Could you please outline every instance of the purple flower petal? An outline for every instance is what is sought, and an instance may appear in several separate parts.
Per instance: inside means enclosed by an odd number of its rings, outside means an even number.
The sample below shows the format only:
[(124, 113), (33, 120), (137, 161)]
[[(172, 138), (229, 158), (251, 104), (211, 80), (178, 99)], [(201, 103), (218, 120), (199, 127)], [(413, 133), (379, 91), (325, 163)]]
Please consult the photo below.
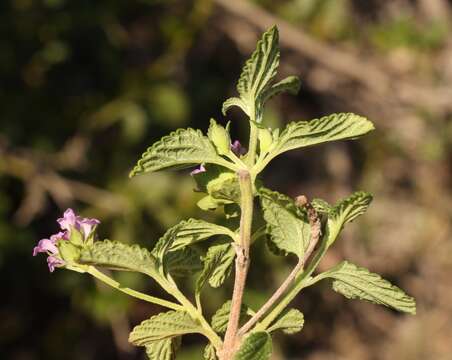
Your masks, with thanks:
[(231, 145), (231, 149), (233, 153), (237, 156), (240, 156), (246, 154), (247, 150), (243, 147), (242, 147), (241, 143), (237, 140), (235, 140)]
[(206, 170), (202, 163), (199, 168), (197, 168), (190, 172), (191, 177), (192, 176), (197, 174), (202, 173), (206, 171)]
[(80, 220), (78, 216), (76, 216), (73, 210), (69, 208), (64, 213), (62, 218), (56, 219), (59, 224), (62, 230), (72, 231), (71, 230), (71, 228), (74, 227), (78, 228), (79, 226), (78, 221)]
[(49, 271), (52, 272), (54, 271), (56, 267), (60, 267), (64, 265), (65, 263), (64, 261), (60, 259), (53, 256), (49, 256), (47, 259), (48, 267), (49, 267)]
[(43, 239), (39, 241), (37, 246), (33, 248), (33, 256), (35, 256), (39, 253), (47, 253), (54, 254), (52, 255), (58, 254), (58, 249), (53, 241), (49, 239)]
[(69, 239), (67, 231), (64, 231), (60, 232), (56, 233), (58, 234), (51, 235), (50, 239), (54, 245), (55, 244), (56, 244), (58, 240), (67, 240)]
[(95, 219), (84, 218), (79, 221), (79, 225), (84, 235), (85, 239), (90, 235), (94, 227), (100, 224), (100, 221), (96, 219)]

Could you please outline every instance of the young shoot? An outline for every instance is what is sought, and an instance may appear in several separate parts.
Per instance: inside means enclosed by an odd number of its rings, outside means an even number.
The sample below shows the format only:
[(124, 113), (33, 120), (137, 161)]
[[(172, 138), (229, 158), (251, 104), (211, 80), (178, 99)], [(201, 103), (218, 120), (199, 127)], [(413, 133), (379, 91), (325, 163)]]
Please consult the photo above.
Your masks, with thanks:
[[(229, 127), (211, 118), (206, 136), (201, 130), (178, 129), (150, 146), (130, 173), (131, 177), (152, 172), (177, 168), (195, 168), (191, 172), (198, 191), (204, 194), (197, 206), (206, 211), (221, 208), (228, 219), (238, 217), (239, 225), (222, 226), (199, 219), (187, 219), (169, 229), (150, 250), (114, 241), (97, 239), (96, 232), (99, 220), (79, 217), (69, 208), (58, 221), (61, 231), (38, 243), (32, 254), (45, 253), (50, 271), (61, 268), (88, 274), (130, 296), (161, 306), (163, 311), (136, 325), (128, 337), (133, 345), (144, 347), (148, 358), (154, 360), (170, 360), (175, 358), (184, 335), (194, 333), (205, 336), (206, 346), (203, 357), (207, 360), (263, 360), (271, 358), (273, 335), (278, 331), (291, 334), (301, 331), (304, 325), (304, 316), (300, 310), (288, 306), (303, 289), (323, 280), (331, 281), (333, 290), (350, 299), (359, 299), (386, 306), (412, 315), (416, 312), (415, 300), (377, 274), (345, 260), (325, 272), (316, 272), (318, 265), (346, 225), (366, 211), (373, 197), (368, 193), (359, 191), (333, 204), (301, 195), (294, 199), (265, 187), (259, 177), (271, 160), (288, 151), (332, 141), (359, 139), (374, 129), (373, 124), (364, 117), (350, 113), (336, 113), (308, 121), (293, 121), (283, 129), (271, 129), (263, 120), (265, 105), (270, 98), (284, 92), (296, 94), (300, 86), (300, 80), (294, 75), (278, 81), (276, 77), (279, 64), (278, 29), (274, 26), (262, 35), (253, 54), (246, 62), (237, 84), (237, 96), (225, 100), (222, 109), (224, 116), (233, 105), (242, 110), (250, 129), (249, 143), (244, 146), (230, 138)], [(267, 238), (268, 250), (280, 255), (296, 257), (297, 261), (292, 271), (260, 308), (252, 309), (242, 302), (247, 286), (247, 276), (253, 255), (253, 244)], [(139, 272), (153, 279), (172, 299), (166, 300), (125, 287), (101, 269)], [(209, 287), (217, 288), (233, 280), (233, 293), (214, 314), (204, 314), (203, 309), (203, 291)], [(197, 279), (194, 294), (185, 294), (179, 289), (176, 278), (193, 276)], [(264, 228), (253, 225), (253, 213), (260, 212), (266, 223)], [(210, 246), (203, 255), (193, 245), (202, 241)], [(222, 241), (212, 241), (220, 235)]]

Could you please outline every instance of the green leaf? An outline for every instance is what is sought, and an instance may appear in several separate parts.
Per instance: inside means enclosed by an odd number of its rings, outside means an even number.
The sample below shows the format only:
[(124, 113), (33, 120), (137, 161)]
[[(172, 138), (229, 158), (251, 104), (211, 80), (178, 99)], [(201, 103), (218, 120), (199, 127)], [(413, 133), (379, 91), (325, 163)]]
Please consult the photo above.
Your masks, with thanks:
[(370, 121), (363, 117), (350, 113), (340, 113), (338, 114), (333, 114), (309, 121), (291, 122), (284, 130), (279, 137), (277, 144), (269, 156), (272, 158), (286, 151), (330, 141), (341, 140), (355, 139), (368, 133), (374, 129), (374, 125)]
[(262, 97), (262, 101), (264, 103), (272, 97), (279, 94), (283, 92), (288, 92), (291, 94), (296, 95), (300, 88), (300, 79), (296, 76), (290, 76), (274, 84), (269, 88), (263, 92)]
[(216, 200), (218, 204), (240, 203), (240, 189), (238, 180), (236, 174), (231, 172), (223, 172), (216, 178), (210, 181), (207, 185), (207, 191), (209, 195)]
[(233, 360), (266, 360), (270, 358), (272, 351), (272, 340), (270, 334), (266, 332), (254, 332), (249, 335), (245, 338)]
[(327, 247), (329, 247), (335, 240), (345, 224), (352, 221), (365, 212), (373, 199), (372, 195), (366, 192), (359, 191), (354, 193), (346, 199), (342, 200), (338, 203), (329, 211), (327, 225)]
[(205, 240), (213, 236), (220, 235), (225, 235), (233, 237), (234, 233), (228, 228), (201, 220), (195, 219), (190, 219), (183, 221), (169, 229), (166, 232), (159, 240), (155, 246), (152, 252), (156, 257), (161, 258), (165, 253), (185, 248), (187, 246), (197, 242)]
[(330, 213), (331, 218), (344, 223), (350, 222), (365, 212), (370, 204), (373, 198), (371, 194), (363, 191), (359, 191), (352, 194), (352, 195), (336, 204)]
[(260, 123), (262, 119), (261, 115), (263, 106), (263, 100), (261, 96), (270, 85), (271, 81), (275, 77), (279, 63), (280, 54), (278, 44), (279, 37), (277, 28), (274, 26), (264, 33), (258, 42), (257, 46), (250, 59), (247, 60), (241, 74), (236, 88), (241, 98), (231, 98), (225, 101), (222, 109), (224, 114), (232, 106), (238, 106), (252, 119)]
[(239, 203), (240, 199), (240, 190), (236, 172), (232, 172), (216, 165), (207, 165), (205, 172), (193, 176), (197, 185), (197, 191), (203, 192), (209, 195), (198, 201), (198, 206), (204, 210), (216, 209), (218, 206), (235, 203)]
[(217, 358), (216, 351), (214, 347), (210, 342), (205, 348), (203, 354), (204, 359), (207, 360), (217, 360)]
[(350, 299), (360, 299), (387, 306), (402, 312), (416, 314), (416, 306), (415, 299), (409, 296), (402, 290), (381, 277), (381, 276), (366, 269), (345, 261), (334, 268), (320, 275), (321, 278), (329, 277), (335, 279), (333, 282), (333, 289)]
[(221, 202), (219, 202), (209, 195), (202, 197), (197, 203), (197, 205), (201, 210), (208, 211), (212, 211), (217, 209), (221, 204)]
[(157, 274), (158, 264), (154, 256), (147, 250), (136, 245), (129, 245), (122, 243), (105, 240), (95, 242), (90, 246), (83, 249), (79, 258), (80, 263), (88, 264), (97, 266), (101, 266), (118, 270), (124, 270), (140, 272), (153, 277)]
[(146, 150), (137, 164), (131, 172), (130, 177), (147, 172), (152, 172), (167, 168), (183, 168), (205, 163), (219, 164), (224, 166), (228, 164), (225, 160), (220, 157), (211, 141), (198, 130), (189, 129), (180, 129), (164, 137)]
[(193, 275), (195, 273), (201, 270), (203, 267), (200, 259), (200, 255), (198, 251), (190, 247), (188, 247), (183, 249), (167, 253), (163, 259), (163, 265), (166, 273), (170, 273), (171, 275), (180, 277)]
[(184, 311), (169, 311), (151, 317), (151, 318), (144, 321), (133, 329), (129, 336), (129, 342), (137, 346), (145, 346), (152, 342), (167, 339), (186, 334), (193, 333), (203, 333), (203, 328)]
[(275, 244), (277, 248), (287, 253), (291, 253), (296, 255), (301, 259), (309, 244), (310, 238), (310, 228), (306, 214), (296, 207), (293, 200), (282, 194), (268, 190), (264, 188), (260, 190), (260, 197), (263, 210), (263, 216), (267, 224), (267, 232), (270, 236), (270, 240)]
[(181, 337), (175, 337), (171, 339), (166, 339), (158, 341), (152, 342), (146, 346), (146, 353), (149, 360), (175, 360), (177, 351), (180, 347), (181, 343)]
[(245, 102), (241, 99), (236, 97), (232, 97), (224, 101), (224, 102), (222, 106), (222, 112), (226, 117), (226, 114), (229, 108), (233, 106), (236, 106), (243, 110), (246, 114), (247, 112), (247, 106)]
[(273, 332), (277, 330), (282, 330), (287, 334), (292, 334), (298, 332), (303, 328), (304, 322), (304, 316), (299, 310), (295, 309), (290, 309), (283, 312), (267, 330), (269, 333)]
[(219, 244), (211, 246), (208, 250), (204, 260), (204, 268), (197, 281), (197, 291), (199, 292), (207, 281), (212, 287), (216, 288), (222, 285), (225, 280), (230, 274), (235, 256), (235, 251), (231, 243), (226, 243), (224, 244)]
[[(219, 333), (225, 333), (228, 325), (229, 318), (231, 306), (231, 301), (229, 300), (223, 304), (215, 313), (212, 318), (211, 323), (213, 330)], [(248, 309), (246, 305), (242, 303), (241, 307), (239, 323), (242, 324), (246, 320), (247, 316)]]
[(279, 60), (280, 54), (278, 45), (279, 37), (278, 29), (274, 26), (263, 34), (261, 39), (258, 41), (257, 46), (251, 57), (246, 63), (241, 74), (237, 85), (237, 89), (242, 99), (247, 99), (253, 101), (268, 86), (270, 82), (276, 75), (277, 69), (279, 65)]
[(311, 204), (318, 213), (327, 214), (328, 214), (332, 211), (333, 207), (327, 202), (322, 199), (320, 199), (316, 198), (311, 201)]

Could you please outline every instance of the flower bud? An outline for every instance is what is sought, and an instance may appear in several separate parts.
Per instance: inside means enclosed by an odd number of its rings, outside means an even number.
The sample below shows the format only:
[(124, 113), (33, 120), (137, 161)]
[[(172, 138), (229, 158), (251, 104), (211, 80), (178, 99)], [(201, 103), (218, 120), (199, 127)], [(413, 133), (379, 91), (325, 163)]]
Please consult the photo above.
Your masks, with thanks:
[(64, 261), (69, 263), (73, 263), (75, 262), (79, 259), (80, 255), (80, 248), (68, 241), (62, 241), (60, 242), (59, 242), (57, 246), (58, 246), (59, 254)]
[(230, 151), (230, 137), (228, 131), (222, 126), (216, 123), (215, 119), (211, 119), (208, 134), (209, 139), (213, 142), (216, 147), (219, 154), (222, 155), (228, 154)]

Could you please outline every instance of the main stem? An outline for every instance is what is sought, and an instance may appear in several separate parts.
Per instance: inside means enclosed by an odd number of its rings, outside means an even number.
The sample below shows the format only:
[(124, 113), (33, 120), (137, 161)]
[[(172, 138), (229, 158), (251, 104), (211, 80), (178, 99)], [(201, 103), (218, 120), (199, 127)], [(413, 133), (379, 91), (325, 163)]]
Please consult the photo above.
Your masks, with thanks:
[(240, 313), (245, 286), (249, 265), (249, 253), (253, 212), (253, 191), (251, 178), (248, 170), (240, 170), (238, 174), (241, 196), (241, 209), (240, 232), (239, 244), (235, 244), (236, 251), (235, 274), (235, 279), (228, 325), (225, 336), (222, 350), (218, 354), (221, 360), (231, 360), (237, 350), (238, 340), (237, 336), (239, 324)]

